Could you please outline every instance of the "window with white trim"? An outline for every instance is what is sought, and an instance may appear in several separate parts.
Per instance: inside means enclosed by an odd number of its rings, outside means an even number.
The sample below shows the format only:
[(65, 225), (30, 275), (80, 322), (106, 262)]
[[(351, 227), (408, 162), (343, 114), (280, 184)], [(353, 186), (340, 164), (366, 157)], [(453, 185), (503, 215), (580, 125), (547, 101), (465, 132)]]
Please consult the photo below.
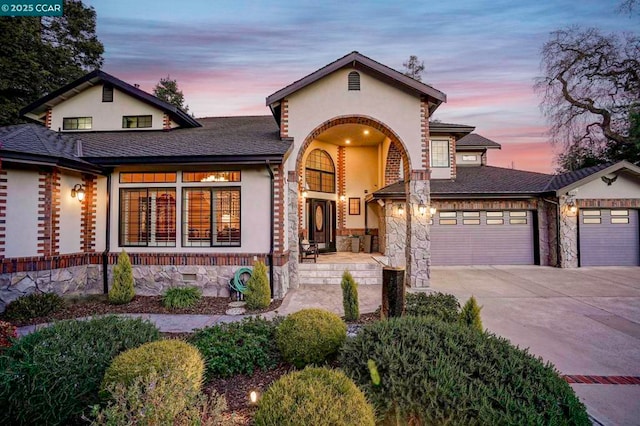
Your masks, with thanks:
[(449, 140), (432, 140), (430, 153), (431, 159), (431, 167), (450, 167), (450, 163)]

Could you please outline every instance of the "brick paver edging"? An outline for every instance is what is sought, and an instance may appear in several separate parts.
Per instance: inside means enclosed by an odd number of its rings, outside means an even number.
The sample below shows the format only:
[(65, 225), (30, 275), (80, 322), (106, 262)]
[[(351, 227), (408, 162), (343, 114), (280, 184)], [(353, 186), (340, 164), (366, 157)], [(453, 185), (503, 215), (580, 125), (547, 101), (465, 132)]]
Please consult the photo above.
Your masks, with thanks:
[(564, 375), (563, 377), (568, 383), (573, 384), (597, 384), (620, 385), (640, 385), (640, 377), (630, 376), (597, 376), (575, 375)]

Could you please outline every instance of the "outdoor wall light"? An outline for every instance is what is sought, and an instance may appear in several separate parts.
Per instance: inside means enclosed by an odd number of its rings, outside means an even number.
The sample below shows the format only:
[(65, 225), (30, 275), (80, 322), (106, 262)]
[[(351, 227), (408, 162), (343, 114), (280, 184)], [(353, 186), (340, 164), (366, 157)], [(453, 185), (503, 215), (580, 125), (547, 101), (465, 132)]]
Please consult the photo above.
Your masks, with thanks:
[(427, 208), (425, 204), (421, 202), (418, 207), (418, 210), (421, 215), (425, 215), (427, 210)]
[(308, 184), (305, 184), (302, 192), (302, 196), (303, 198), (307, 198), (308, 196), (309, 187)]
[(346, 201), (346, 197), (343, 193), (342, 196), (341, 194), (339, 198), (342, 202)]
[(574, 200), (570, 200), (567, 202), (567, 206), (571, 214), (575, 214), (577, 211), (577, 207)]
[(434, 216), (437, 211), (436, 207), (432, 206), (431, 206), (429, 210), (430, 211), (430, 215), (433, 216)]
[(82, 202), (85, 198), (85, 185), (81, 184), (75, 184), (71, 191), (71, 195), (72, 199), (77, 197), (78, 201)]
[(399, 215), (403, 215), (404, 213), (404, 206), (402, 204), (398, 204), (397, 207), (397, 212)]

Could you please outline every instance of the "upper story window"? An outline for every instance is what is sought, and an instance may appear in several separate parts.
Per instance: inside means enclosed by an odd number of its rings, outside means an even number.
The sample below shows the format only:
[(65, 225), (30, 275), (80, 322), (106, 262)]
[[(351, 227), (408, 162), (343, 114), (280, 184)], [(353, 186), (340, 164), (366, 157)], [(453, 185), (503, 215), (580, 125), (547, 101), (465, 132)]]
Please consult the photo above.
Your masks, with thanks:
[(114, 89), (112, 85), (106, 84), (104, 84), (102, 88), (102, 102), (113, 102), (114, 93)]
[(329, 193), (335, 193), (335, 169), (334, 164), (329, 154), (325, 151), (318, 149), (314, 149), (308, 156), (306, 162), (306, 183), (311, 191), (315, 191)]
[(120, 183), (172, 183), (176, 182), (176, 172), (120, 172)]
[(63, 120), (63, 130), (88, 130), (92, 129), (92, 117), (64, 117)]
[(431, 167), (450, 167), (450, 166), (449, 140), (432, 140), (431, 143)]
[(357, 71), (353, 71), (348, 74), (348, 90), (351, 91), (359, 91), (360, 89), (360, 75)]
[(139, 115), (137, 116), (123, 116), (123, 128), (148, 128), (152, 127), (152, 115)]

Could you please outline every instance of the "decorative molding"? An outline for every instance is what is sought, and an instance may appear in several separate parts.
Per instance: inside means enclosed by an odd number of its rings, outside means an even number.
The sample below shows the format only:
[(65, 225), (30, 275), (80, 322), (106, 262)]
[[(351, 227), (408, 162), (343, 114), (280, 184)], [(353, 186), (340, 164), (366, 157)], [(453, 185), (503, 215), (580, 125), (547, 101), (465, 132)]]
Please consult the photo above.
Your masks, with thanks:
[(4, 258), (5, 252), (6, 230), (6, 214), (7, 192), (7, 174), (5, 170), (2, 170), (2, 161), (0, 157), (0, 259)]
[(580, 208), (589, 208), (593, 207), (610, 208), (640, 208), (640, 197), (635, 199), (575, 199), (576, 206)]
[(537, 210), (539, 200), (535, 198), (532, 198), (527, 200), (436, 200), (432, 199), (430, 203), (439, 210), (509, 210)]
[(82, 251), (86, 253), (90, 253), (95, 251), (96, 230), (97, 204), (97, 196), (96, 177), (92, 175), (84, 174), (82, 178), (85, 186), (85, 198), (82, 203), (81, 212), (81, 236), (80, 246)]
[(340, 200), (340, 195), (346, 195), (346, 151), (344, 146), (338, 146), (337, 162), (338, 166), (337, 180), (338, 192), (338, 205), (336, 222), (338, 231), (346, 227), (346, 201)]
[(280, 132), (280, 137), (285, 138), (289, 137), (289, 118), (288, 99), (284, 98), (281, 102), (281, 109)]
[(429, 143), (430, 136), (429, 121), (429, 109), (428, 100), (424, 97), (422, 97), (420, 103), (420, 116), (421, 124), (420, 128), (421, 134), (420, 140), (421, 144), (422, 158), (421, 164), (423, 168), (428, 169), (430, 168)]
[(60, 230), (59, 226), (60, 206), (60, 176), (58, 170), (54, 168), (49, 171), (40, 171), (39, 176), (38, 223), (38, 254), (45, 256), (57, 255), (59, 252), (59, 234)]

